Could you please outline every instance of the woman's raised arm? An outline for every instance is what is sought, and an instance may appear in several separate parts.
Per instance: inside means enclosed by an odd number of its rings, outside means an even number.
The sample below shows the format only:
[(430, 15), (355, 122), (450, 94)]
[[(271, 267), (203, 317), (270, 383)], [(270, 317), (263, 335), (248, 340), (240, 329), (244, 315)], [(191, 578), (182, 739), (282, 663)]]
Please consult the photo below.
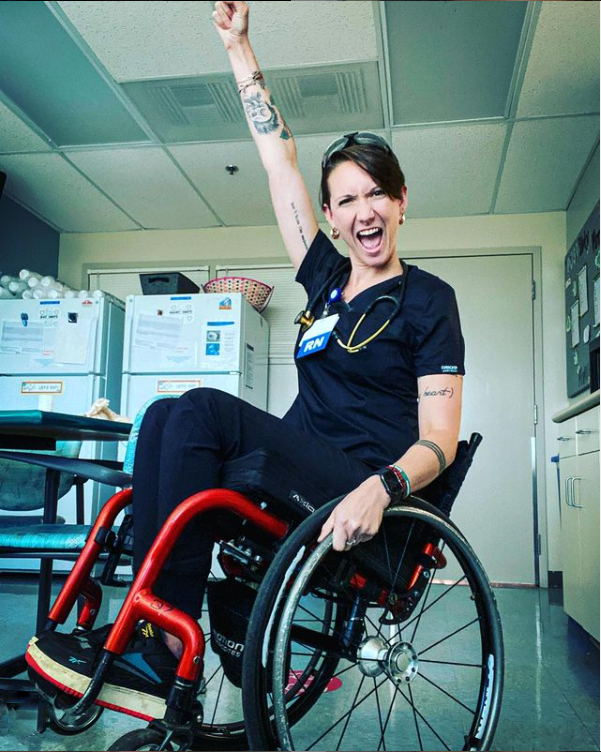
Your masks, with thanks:
[(318, 225), (308, 192), (298, 168), (296, 146), (290, 130), (272, 100), (260, 70), (248, 37), (248, 7), (246, 2), (235, 0), (216, 2), (213, 17), (214, 25), (222, 40), (227, 51), (240, 94), (250, 132), (257, 146), (263, 165), (267, 172), (274, 211), (289, 256), (295, 268), (299, 267), (310, 245), (318, 231)]

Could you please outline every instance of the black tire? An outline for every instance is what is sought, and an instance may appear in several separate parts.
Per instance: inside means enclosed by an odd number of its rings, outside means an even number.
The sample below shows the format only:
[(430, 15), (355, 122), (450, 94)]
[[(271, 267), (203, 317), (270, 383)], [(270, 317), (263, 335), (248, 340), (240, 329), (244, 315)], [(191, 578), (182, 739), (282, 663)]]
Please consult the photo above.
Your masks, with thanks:
[[(429, 505), (415, 500), (415, 505), (387, 510), (380, 533), (368, 544), (363, 544), (347, 554), (332, 552), (330, 538), (309, 552), (329, 509), (310, 517), (290, 536), (276, 557), (261, 588), (251, 620), (243, 680), (244, 706), (250, 749), (450, 749), (489, 750), (500, 712), (503, 678), (503, 650), (501, 626), (495, 599), (481, 564), (460, 531)], [(318, 618), (321, 606), (326, 600), (357, 602), (357, 588), (336, 584), (336, 572), (350, 565), (360, 572), (369, 573), (368, 582), (383, 583), (382, 570), (372, 566), (374, 550), (390, 565), (396, 553), (395, 571), (388, 574), (402, 605), (404, 580), (409, 580), (425, 544), (442, 548), (454, 572), (450, 584), (440, 584), (422, 573), (420, 594), (410, 609), (396, 611), (400, 624), (392, 628), (399, 633), (386, 638), (379, 618), (392, 618), (390, 604), (378, 605), (372, 593), (366, 598), (361, 640), (372, 639), (353, 652), (342, 649), (340, 634), (331, 645), (341, 665), (329, 678), (340, 685), (338, 691), (321, 692), (297, 715), (285, 690), (291, 672), (316, 650), (323, 652), (322, 637), (299, 629), (299, 615), (304, 619), (308, 610)], [(379, 675), (365, 676), (377, 663)], [(367, 649), (375, 644), (378, 648), (377, 659)], [(353, 721), (353, 710), (361, 704), (362, 710)], [(465, 608), (472, 610), (465, 624)], [(443, 570), (434, 575), (447, 578)], [(353, 699), (345, 701), (345, 690)], [(373, 722), (366, 724), (371, 710)], [(367, 679), (369, 690), (362, 690)], [(433, 571), (424, 565), (422, 572)]]
[[(56, 714), (53, 708), (49, 706), (47, 707), (48, 717), (48, 726), (59, 735), (66, 736), (73, 736), (81, 733), (92, 727), (98, 720), (103, 713), (104, 707), (93, 705), (87, 713), (85, 718), (76, 726), (64, 724)], [(66, 696), (70, 699), (74, 700), (73, 704), (81, 698), (76, 697)]]
[(80, 698), (66, 693), (36, 674), (35, 685), (45, 706), (48, 726), (59, 735), (66, 736), (73, 736), (88, 730), (98, 721), (104, 710), (101, 706), (93, 705), (88, 711), (83, 718), (79, 719), (76, 724), (67, 724), (62, 719), (63, 712), (77, 703)]
[[(109, 752), (134, 752), (138, 750), (158, 750), (164, 739), (164, 734), (152, 728), (146, 728), (128, 732), (117, 740), (108, 748)], [(173, 746), (167, 745), (166, 750), (173, 750)]]

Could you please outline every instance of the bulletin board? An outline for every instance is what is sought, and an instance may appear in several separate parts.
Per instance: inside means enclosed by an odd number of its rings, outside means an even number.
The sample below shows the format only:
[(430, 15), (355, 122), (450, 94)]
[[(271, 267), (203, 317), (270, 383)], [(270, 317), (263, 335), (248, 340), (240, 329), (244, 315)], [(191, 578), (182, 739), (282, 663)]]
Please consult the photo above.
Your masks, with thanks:
[(600, 207), (598, 203), (565, 257), (566, 348), (567, 392), (569, 398), (589, 389), (591, 380), (590, 365), (590, 356), (591, 344), (599, 338), (599, 280), (600, 270), (599, 251)]

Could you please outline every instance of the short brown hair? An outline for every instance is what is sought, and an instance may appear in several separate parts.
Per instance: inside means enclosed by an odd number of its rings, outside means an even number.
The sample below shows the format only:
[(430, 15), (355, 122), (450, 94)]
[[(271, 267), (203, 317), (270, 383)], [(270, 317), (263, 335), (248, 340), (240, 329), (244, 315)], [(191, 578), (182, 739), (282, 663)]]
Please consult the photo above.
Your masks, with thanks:
[(401, 198), (402, 189), (405, 185), (405, 176), (395, 155), (387, 152), (375, 146), (353, 144), (335, 153), (322, 170), (320, 189), (320, 205), (330, 206), (331, 196), (328, 181), (330, 174), (337, 165), (346, 161), (351, 161), (368, 173), (379, 186), (383, 190), (392, 198)]

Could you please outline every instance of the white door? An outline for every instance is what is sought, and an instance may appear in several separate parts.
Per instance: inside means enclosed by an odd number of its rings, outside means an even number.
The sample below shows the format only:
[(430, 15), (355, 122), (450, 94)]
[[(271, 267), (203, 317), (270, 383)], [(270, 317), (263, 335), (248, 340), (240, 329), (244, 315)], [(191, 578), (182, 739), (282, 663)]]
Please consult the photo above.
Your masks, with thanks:
[[(466, 371), (461, 437), (468, 438), (473, 431), (481, 432), (484, 438), (452, 515), (476, 551), (492, 582), (535, 584), (535, 569), (531, 445), (534, 403), (534, 360), (532, 291), (532, 258), (530, 254), (437, 258), (407, 258), (408, 262), (437, 275), (453, 286), (457, 295), (466, 347)], [(293, 268), (279, 270), (273, 298), (265, 313), (271, 327), (268, 411), (280, 416), (287, 411), (297, 392), (297, 380), (292, 354), (296, 331), (291, 323), (305, 301), (303, 290), (294, 280)], [(273, 284), (276, 271), (261, 269), (265, 281)], [(246, 267), (242, 273), (255, 278), (259, 272)]]
[(532, 448), (534, 397), (532, 278), (532, 256), (518, 255), (423, 259), (407, 259), (411, 263), (444, 279), (455, 289), (466, 347), (466, 367), (461, 436), (467, 439), (474, 430), (483, 435), (483, 440), (452, 513), (453, 518), (472, 545), (493, 582), (535, 584)]

